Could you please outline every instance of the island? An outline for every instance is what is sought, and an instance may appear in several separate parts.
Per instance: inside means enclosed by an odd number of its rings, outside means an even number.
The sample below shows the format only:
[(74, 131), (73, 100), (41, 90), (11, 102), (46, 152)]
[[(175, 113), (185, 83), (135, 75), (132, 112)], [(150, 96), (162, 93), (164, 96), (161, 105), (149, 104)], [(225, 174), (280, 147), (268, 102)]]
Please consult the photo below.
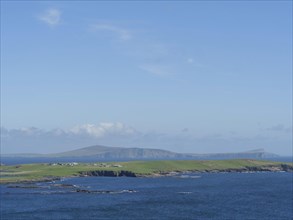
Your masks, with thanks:
[(293, 172), (293, 163), (278, 162), (258, 160), (248, 159), (236, 159), (232, 160), (166, 160), (144, 161), (114, 162), (79, 163), (75, 162), (63, 163), (49, 163), (27, 164), (22, 164), (9, 166), (1, 164), (0, 171), (0, 183), (27, 183), (57, 180), (61, 178), (68, 177), (104, 176), (116, 177), (120, 177), (124, 176), (129, 177), (155, 177), (168, 176), (180, 173), (189, 172), (196, 172), (200, 173), (207, 172), (286, 172)]

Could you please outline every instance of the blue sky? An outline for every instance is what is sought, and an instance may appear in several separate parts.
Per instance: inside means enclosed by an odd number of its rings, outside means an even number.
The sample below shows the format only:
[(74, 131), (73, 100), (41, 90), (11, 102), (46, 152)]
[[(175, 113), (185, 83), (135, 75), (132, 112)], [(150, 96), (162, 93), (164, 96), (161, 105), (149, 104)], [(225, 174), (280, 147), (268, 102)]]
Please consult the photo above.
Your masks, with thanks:
[(181, 152), (232, 152), (263, 148), (269, 151), (285, 155), (292, 153), (292, 1), (232, 1), (140, 2), (61, 2), (53, 1), (39, 2), (1, 1), (1, 149), (4, 153), (27, 152), (53, 152), (67, 150), (94, 144), (118, 146), (161, 148)]

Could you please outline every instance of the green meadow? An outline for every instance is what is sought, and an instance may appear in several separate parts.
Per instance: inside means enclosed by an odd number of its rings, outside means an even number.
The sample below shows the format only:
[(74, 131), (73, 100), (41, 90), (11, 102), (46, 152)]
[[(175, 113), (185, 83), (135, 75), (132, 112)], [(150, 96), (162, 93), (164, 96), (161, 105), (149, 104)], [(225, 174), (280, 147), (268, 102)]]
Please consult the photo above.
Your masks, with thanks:
[(25, 164), (9, 166), (1, 166), (0, 171), (1, 176), (0, 183), (10, 183), (30, 181), (41, 181), (64, 177), (80, 176), (80, 172), (93, 171), (112, 171), (117, 173), (121, 171), (128, 171), (133, 173), (137, 176), (149, 176), (164, 175), (171, 172), (182, 172), (186, 171), (203, 172), (210, 172), (214, 171), (218, 172), (232, 170), (239, 170), (247, 168), (275, 168), (277, 169), (285, 165), (286, 166), (293, 170), (293, 163), (286, 163), (267, 161), (240, 159), (234, 160), (211, 160), (207, 161), (189, 160), (173, 160), (151, 161), (140, 161), (118, 162), (109, 162), (105, 163), (100, 162), (92, 163), (79, 163), (71, 166), (69, 163), (57, 164)]

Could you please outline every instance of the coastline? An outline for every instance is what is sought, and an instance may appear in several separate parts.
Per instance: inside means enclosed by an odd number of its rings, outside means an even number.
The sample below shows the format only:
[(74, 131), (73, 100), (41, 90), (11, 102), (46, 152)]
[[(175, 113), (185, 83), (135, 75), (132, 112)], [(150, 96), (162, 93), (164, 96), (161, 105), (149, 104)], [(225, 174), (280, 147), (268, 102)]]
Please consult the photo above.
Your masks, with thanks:
[(230, 173), (261, 172), (293, 172), (293, 163), (252, 160), (238, 159), (239, 160), (207, 161), (188, 161), (184, 160), (180, 161), (135, 161), (116, 163), (118, 162), (98, 163), (91, 164), (87, 163), (74, 163), (76, 162), (61, 164), (25, 164), (14, 166), (1, 166), (0, 172), (1, 176), (0, 180), (0, 184), (48, 182), (63, 179), (61, 178), (84, 177), (90, 176), (119, 177), (141, 177), (145, 178), (154, 177), (161, 177), (178, 175), (190, 172), (195, 173)]

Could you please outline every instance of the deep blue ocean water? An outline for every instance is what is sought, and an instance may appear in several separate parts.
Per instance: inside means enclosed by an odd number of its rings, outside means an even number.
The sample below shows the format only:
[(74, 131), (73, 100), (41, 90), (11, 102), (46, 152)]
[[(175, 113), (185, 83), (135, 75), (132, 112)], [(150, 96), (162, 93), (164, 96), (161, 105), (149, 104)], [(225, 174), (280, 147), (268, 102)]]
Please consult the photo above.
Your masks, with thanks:
[[(268, 173), (214, 173), (181, 175), (174, 177), (146, 178), (116, 177), (97, 177), (71, 178), (49, 183), (38, 183), (39, 188), (10, 188), (6, 185), (1, 185), (1, 219), (138, 219), (234, 219), (261, 219), (265, 220), (292, 219), (293, 211), (292, 173), (281, 172), (277, 173)], [(74, 184), (74, 187), (64, 188), (57, 184)], [(76, 192), (76, 189), (89, 190), (85, 192)]]

